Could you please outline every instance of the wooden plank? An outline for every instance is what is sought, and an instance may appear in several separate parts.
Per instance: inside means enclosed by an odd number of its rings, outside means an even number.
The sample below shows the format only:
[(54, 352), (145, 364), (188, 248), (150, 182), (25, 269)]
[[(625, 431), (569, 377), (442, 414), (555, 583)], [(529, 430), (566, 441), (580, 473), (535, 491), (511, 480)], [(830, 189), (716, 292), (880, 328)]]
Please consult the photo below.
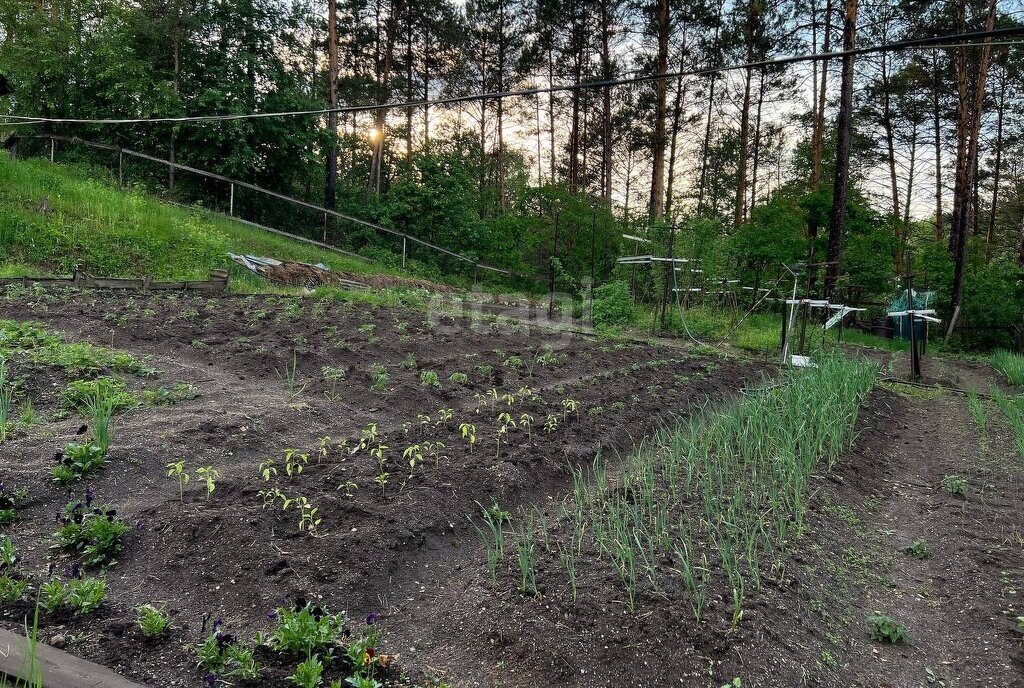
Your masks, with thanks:
[[(42, 675), (42, 684), (44, 688), (145, 688), (142, 684), (132, 682), (120, 676), (107, 668), (80, 658), (42, 643), (37, 643), (34, 649), (34, 664), (33, 673)], [(29, 645), (25, 637), (0, 628), (0, 674), (27, 680), (31, 678), (28, 674), (30, 669), (30, 656)]]

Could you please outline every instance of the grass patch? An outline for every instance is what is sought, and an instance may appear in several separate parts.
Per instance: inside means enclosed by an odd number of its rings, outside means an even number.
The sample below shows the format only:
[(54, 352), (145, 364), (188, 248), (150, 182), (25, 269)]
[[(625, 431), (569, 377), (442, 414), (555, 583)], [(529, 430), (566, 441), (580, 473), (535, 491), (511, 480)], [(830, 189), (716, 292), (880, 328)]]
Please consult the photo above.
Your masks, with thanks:
[(990, 357), (991, 365), (1005, 376), (1009, 384), (1017, 386), (1024, 386), (1024, 356), (1015, 354), (1005, 350), (999, 350)]
[[(313, 263), (322, 262), (337, 270), (361, 274), (386, 272), (379, 266), (324, 250), (259, 230), (204, 211), (170, 206), (138, 192), (122, 190), (87, 176), (82, 170), (37, 160), (12, 161), (8, 155), (0, 152), (0, 274), (11, 276), (50, 274), (70, 275), (76, 267), (94, 275), (120, 277), (152, 274), (156, 279), (173, 280), (206, 279), (210, 270), (229, 266), (227, 252), (256, 254)], [(238, 270), (242, 284), (261, 285), (263, 280)]]

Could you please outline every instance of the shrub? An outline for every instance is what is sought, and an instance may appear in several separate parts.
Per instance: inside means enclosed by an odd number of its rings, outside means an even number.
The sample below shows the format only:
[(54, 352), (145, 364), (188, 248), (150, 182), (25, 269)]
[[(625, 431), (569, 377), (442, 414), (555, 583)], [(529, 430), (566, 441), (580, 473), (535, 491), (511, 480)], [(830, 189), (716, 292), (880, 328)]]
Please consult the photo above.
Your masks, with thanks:
[(871, 636), (872, 640), (893, 644), (897, 644), (905, 641), (909, 638), (905, 628), (887, 615), (877, 613), (867, 617), (867, 621), (871, 626)]
[(628, 284), (623, 281), (614, 281), (596, 288), (594, 292), (593, 311), (593, 323), (595, 327), (604, 328), (629, 325), (634, 319), (635, 313), (630, 294)]

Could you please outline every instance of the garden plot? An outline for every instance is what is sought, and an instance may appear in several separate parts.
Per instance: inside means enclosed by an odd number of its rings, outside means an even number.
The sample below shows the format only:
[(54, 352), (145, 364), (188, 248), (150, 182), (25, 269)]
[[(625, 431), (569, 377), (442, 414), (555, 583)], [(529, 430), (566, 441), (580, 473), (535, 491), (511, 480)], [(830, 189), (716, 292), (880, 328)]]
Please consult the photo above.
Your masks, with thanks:
[[(185, 296), (138, 297), (18, 293), (2, 302), (7, 351), (9, 380), (16, 380), (2, 479), (12, 501), (12, 522), (4, 527), (18, 558), (8, 576), (36, 588), (53, 583), (53, 610), (41, 613), (41, 636), (135, 679), (159, 685), (197, 685), (206, 673), (237, 681), (259, 664), (262, 685), (288, 685), (298, 663), (315, 653), (326, 666), (324, 680), (353, 677), (366, 654), (403, 655), (400, 663), (372, 662), (376, 680), (393, 680), (403, 671), (428, 672), (406, 648), (388, 646), (387, 634), (415, 615), (400, 611), (426, 566), (465, 570), (480, 566), (485, 551), (466, 516), (479, 514), (479, 504), (530, 505), (571, 485), (570, 467), (627, 450), (661, 419), (736, 393), (741, 386), (761, 383), (758, 367), (717, 357), (697, 357), (677, 349), (589, 339), (525, 329), (516, 320), (463, 322), (461, 318), (344, 302), (270, 297), (208, 299)], [(333, 642), (332, 624), (350, 634), (328, 662), (332, 642), (273, 640), (286, 625), (318, 624)], [(70, 366), (33, 352), (36, 338), (53, 351), (87, 347), (95, 360), (87, 367)], [(67, 601), (84, 580), (103, 588), (101, 600), (86, 610)], [(71, 446), (87, 446), (98, 456), (55, 480)], [(6, 623), (15, 628), (34, 599), (27, 593), (5, 607)], [(309, 600), (311, 618), (296, 620), (296, 600)], [(147, 639), (136, 620), (143, 613), (156, 639)], [(427, 640), (432, 621), (408, 631)], [(170, 627), (162, 631), (154, 609), (170, 618)], [(253, 643), (257, 631), (270, 640)]]

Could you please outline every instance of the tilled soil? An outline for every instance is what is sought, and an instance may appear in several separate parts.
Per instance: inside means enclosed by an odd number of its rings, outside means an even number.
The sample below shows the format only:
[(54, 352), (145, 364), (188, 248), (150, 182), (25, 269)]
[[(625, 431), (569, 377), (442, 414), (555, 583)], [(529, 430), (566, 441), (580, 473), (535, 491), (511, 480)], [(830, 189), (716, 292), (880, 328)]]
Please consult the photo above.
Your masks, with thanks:
[[(128, 380), (133, 389), (192, 383), (201, 396), (170, 406), (142, 407), (115, 419), (110, 463), (92, 484), (98, 498), (135, 525), (109, 578), (108, 598), (98, 615), (82, 619), (42, 616), (41, 637), (66, 637), (69, 650), (153, 686), (202, 685), (187, 644), (199, 641), (203, 616), (218, 617), (241, 638), (272, 628), (267, 611), (299, 596), (360, 618), (372, 611), (385, 614), (383, 647), (411, 677), (436, 676), (454, 686), (718, 686), (740, 677), (744, 686), (1019, 686), (1024, 668), (1020, 633), (1014, 629), (1024, 568), (1024, 520), (1019, 509), (1023, 462), (995, 413), (984, 449), (961, 396), (919, 398), (881, 389), (874, 391), (859, 422), (857, 442), (830, 476), (817, 479), (809, 532), (749, 600), (736, 628), (725, 595), (713, 598), (699, 627), (681, 590), (641, 597), (631, 613), (608, 567), (584, 566), (574, 603), (554, 554), (538, 554), (538, 598), (516, 591), (517, 567), (509, 554), (495, 584), (487, 574), (482, 546), (466, 517), (495, 502), (510, 512), (535, 509), (553, 518), (572, 483), (568, 467), (626, 451), (657, 424), (758, 385), (767, 372), (754, 363), (692, 355), (674, 347), (618, 343), (530, 327), (511, 320), (476, 319), (334, 301), (269, 297), (116, 296), (107, 294), (15, 293), (0, 301), (0, 318), (38, 321), (68, 337), (128, 351), (162, 372), (155, 380)], [(74, 437), (83, 419), (74, 416), (33, 427), (1, 446), (0, 480), (31, 489), (20, 522), (9, 528), (27, 571), (41, 581), (49, 563), (70, 564), (49, 550), (54, 514), (85, 488), (70, 494), (48, 479), (54, 453)], [(322, 521), (315, 536), (299, 532), (295, 513), (264, 508), (259, 492), (273, 486), (316, 504)], [(22, 369), (36, 409), (47, 416), (69, 378), (58, 370)], [(134, 622), (136, 605), (163, 603), (174, 615), (174, 632), (163, 642), (145, 642)], [(200, 480), (189, 484), (182, 500), (164, 465), (180, 460), (221, 471), (208, 500)], [(905, 624), (911, 640), (906, 645), (884, 646), (869, 640), (865, 616), (878, 609)], [(351, 448), (371, 422), (389, 448), (383, 490), (376, 460)], [(444, 449), (410, 471), (403, 448), (441, 442)], [(940, 490), (941, 478), (950, 472), (966, 476), (970, 488), (962, 499)], [(300, 476), (282, 475), (286, 448), (311, 455)], [(497, 412), (534, 418), (497, 441)], [(269, 664), (263, 686), (282, 685), (293, 666), (262, 656)], [(920, 537), (931, 544), (932, 557), (914, 560), (901, 549)], [(27, 606), (0, 615), (4, 627), (18, 628)], [(279, 475), (263, 481), (258, 465), (276, 459)], [(478, 439), (470, 451), (459, 424), (473, 423)], [(425, 371), (437, 372), (440, 389), (421, 383)], [(391, 377), (373, 390), (375, 364)], [(549, 415), (558, 421), (551, 433), (542, 428)], [(452, 372), (468, 375), (465, 383), (449, 381)]]

